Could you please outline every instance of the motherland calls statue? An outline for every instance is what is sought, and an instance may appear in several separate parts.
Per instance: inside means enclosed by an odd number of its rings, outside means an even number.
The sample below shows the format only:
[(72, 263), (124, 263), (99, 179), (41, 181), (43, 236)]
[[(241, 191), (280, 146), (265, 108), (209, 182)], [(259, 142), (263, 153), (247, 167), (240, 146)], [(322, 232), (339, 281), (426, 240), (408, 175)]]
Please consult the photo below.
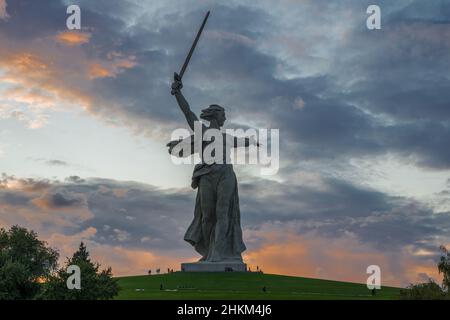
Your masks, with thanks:
[[(203, 159), (202, 154), (208, 142), (203, 141), (202, 137), (195, 137), (201, 139), (201, 150), (197, 150), (200, 154), (202, 161), (195, 166), (192, 178), (192, 188), (198, 188), (193, 220), (186, 232), (184, 239), (191, 244), (202, 257), (195, 263), (182, 263), (182, 271), (246, 271), (246, 266), (243, 262), (241, 254), (246, 248), (242, 238), (237, 180), (230, 159), (224, 157), (223, 161), (216, 161), (212, 163), (206, 163)], [(201, 125), (203, 135), (212, 129), (218, 130), (223, 126), (226, 119), (224, 108), (216, 104), (211, 105), (201, 111), (200, 118), (209, 122), (209, 126), (204, 125), (191, 110), (189, 105), (182, 93), (182, 77), (208, 17), (209, 11), (206, 16), (180, 73), (175, 73), (170, 93), (174, 95), (190, 127), (193, 131), (196, 122)], [(241, 138), (231, 137), (231, 147), (248, 146), (252, 143), (249, 138)], [(181, 140), (168, 142), (170, 154)], [(230, 141), (230, 137), (224, 134), (224, 141)], [(230, 144), (224, 144), (224, 150)], [(224, 152), (226, 156), (230, 152)]]

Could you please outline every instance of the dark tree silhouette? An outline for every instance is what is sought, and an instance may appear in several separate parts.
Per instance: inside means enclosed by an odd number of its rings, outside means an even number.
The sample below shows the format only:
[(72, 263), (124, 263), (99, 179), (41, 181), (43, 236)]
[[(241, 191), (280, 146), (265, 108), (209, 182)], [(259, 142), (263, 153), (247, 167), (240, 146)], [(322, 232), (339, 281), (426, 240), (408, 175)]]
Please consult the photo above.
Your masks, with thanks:
[(37, 297), (40, 292), (43, 282), (47, 281), (57, 269), (57, 261), (59, 256), (57, 251), (48, 247), (44, 241), (40, 241), (34, 231), (29, 231), (18, 226), (14, 226), (7, 230), (0, 228), (0, 299), (33, 299)]
[[(113, 299), (118, 293), (119, 289), (116, 280), (112, 278), (112, 271), (111, 267), (100, 271), (100, 264), (92, 261), (85, 245), (82, 241), (78, 250), (74, 253), (72, 257), (67, 259), (66, 266), (59, 270), (57, 274), (49, 279), (45, 285), (45, 289), (41, 297), (43, 299), (85, 300)], [(71, 265), (76, 265), (80, 268), (81, 274), (81, 289), (68, 289), (66, 283), (68, 278), (71, 274), (67, 273), (67, 268)]]

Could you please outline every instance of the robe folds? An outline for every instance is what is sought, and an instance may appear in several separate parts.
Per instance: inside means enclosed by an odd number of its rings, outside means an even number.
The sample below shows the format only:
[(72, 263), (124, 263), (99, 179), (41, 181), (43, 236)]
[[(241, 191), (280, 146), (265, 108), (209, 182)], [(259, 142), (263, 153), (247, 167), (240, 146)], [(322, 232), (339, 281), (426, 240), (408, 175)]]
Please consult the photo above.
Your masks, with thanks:
[(210, 165), (202, 163), (195, 166), (194, 172), (192, 178), (192, 187), (198, 189), (197, 194), (193, 220), (186, 232), (184, 238), (185, 241), (189, 242), (202, 257), (200, 261), (216, 262), (223, 261), (242, 261), (241, 253), (246, 249), (242, 236), (237, 179), (231, 164), (217, 164), (215, 163)]

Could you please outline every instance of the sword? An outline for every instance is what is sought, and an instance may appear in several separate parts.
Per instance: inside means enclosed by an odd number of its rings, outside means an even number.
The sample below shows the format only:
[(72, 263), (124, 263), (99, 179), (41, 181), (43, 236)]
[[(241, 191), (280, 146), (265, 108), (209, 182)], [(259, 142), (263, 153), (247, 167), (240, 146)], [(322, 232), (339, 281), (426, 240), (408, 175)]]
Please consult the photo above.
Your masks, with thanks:
[(193, 43), (187, 56), (179, 74), (177, 75), (175, 72), (175, 77), (179, 76), (179, 80), (181, 80), (185, 72), (193, 53), (198, 42), (204, 27), (210, 14), (210, 11), (208, 11), (203, 21), (199, 30)]

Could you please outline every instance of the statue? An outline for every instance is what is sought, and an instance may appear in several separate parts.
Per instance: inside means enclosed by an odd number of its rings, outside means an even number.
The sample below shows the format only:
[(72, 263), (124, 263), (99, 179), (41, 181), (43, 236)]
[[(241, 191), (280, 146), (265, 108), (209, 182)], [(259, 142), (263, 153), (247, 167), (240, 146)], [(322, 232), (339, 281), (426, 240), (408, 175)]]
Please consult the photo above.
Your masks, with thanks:
[[(192, 187), (198, 190), (195, 204), (194, 219), (185, 233), (184, 240), (190, 243), (201, 256), (198, 263), (182, 263), (182, 271), (246, 271), (246, 266), (243, 262), (241, 254), (246, 248), (242, 236), (237, 179), (229, 159), (208, 164), (204, 162), (201, 154), (202, 163), (196, 164), (192, 178)], [(190, 128), (194, 131), (194, 124), (200, 119), (192, 112), (188, 103), (181, 91), (183, 86), (182, 77), (204, 26), (209, 15), (208, 11), (192, 47), (181, 70), (180, 74), (174, 73), (174, 80), (171, 87), (171, 94), (175, 96), (178, 104), (185, 117)], [(201, 123), (203, 136), (208, 130), (214, 129), (218, 130), (223, 126), (226, 119), (224, 107), (214, 104), (201, 111), (200, 118), (209, 122), (209, 127)], [(232, 147), (243, 146), (248, 146), (253, 142), (246, 138), (240, 138), (232, 137)], [(172, 141), (167, 144), (170, 153), (180, 141)], [(202, 141), (202, 150), (197, 150), (202, 153), (208, 143)], [(225, 140), (230, 137), (224, 134)], [(244, 139), (242, 144), (237, 140)]]

